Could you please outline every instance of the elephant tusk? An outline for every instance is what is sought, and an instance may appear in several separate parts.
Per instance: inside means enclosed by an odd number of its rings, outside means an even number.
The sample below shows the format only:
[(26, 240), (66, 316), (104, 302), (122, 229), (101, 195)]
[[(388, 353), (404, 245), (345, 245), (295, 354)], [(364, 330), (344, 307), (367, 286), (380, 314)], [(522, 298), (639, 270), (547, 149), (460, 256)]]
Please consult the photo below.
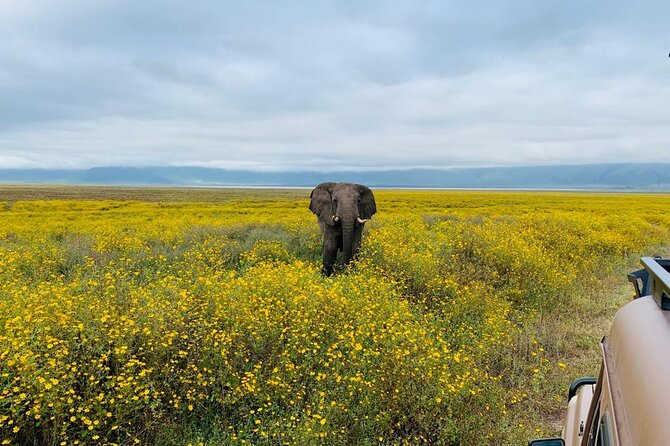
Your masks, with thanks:
[(339, 217), (338, 217), (334, 215), (333, 214), (332, 219), (335, 223), (336, 222), (339, 221)]
[(368, 220), (366, 219), (357, 218), (357, 221), (362, 224), (366, 222)]

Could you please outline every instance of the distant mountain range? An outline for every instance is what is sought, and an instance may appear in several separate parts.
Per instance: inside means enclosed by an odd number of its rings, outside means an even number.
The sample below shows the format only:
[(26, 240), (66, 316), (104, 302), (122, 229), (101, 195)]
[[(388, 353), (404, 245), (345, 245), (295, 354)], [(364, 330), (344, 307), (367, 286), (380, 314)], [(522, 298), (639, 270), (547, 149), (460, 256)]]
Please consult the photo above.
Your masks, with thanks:
[(0, 169), (0, 183), (65, 184), (162, 186), (240, 186), (311, 187), (323, 181), (343, 181), (364, 184), (374, 187), (464, 188), (565, 189), (649, 190), (670, 191), (670, 164), (627, 164), (558, 165), (545, 166), (466, 168), (320, 172), (307, 171), (299, 172), (260, 172), (197, 167), (101, 167), (78, 170), (54, 169)]

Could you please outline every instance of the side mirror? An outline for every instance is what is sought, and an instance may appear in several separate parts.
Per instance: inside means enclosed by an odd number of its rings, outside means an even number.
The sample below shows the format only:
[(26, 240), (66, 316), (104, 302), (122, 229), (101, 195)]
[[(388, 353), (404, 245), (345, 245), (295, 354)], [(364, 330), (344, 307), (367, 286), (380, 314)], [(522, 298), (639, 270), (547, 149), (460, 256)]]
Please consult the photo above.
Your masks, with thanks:
[(565, 446), (565, 443), (563, 439), (559, 438), (547, 438), (543, 439), (537, 439), (529, 441), (528, 446)]

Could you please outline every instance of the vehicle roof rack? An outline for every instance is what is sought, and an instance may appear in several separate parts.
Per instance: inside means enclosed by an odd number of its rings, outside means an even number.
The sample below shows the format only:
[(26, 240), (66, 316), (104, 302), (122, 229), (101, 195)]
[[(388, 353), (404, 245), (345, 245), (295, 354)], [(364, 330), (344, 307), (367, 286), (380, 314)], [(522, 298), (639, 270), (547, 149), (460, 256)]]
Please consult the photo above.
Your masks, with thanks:
[(641, 263), (644, 268), (628, 274), (628, 279), (633, 285), (635, 289), (635, 299), (647, 295), (652, 295), (658, 306), (663, 310), (670, 310), (670, 258), (652, 257), (641, 257)]

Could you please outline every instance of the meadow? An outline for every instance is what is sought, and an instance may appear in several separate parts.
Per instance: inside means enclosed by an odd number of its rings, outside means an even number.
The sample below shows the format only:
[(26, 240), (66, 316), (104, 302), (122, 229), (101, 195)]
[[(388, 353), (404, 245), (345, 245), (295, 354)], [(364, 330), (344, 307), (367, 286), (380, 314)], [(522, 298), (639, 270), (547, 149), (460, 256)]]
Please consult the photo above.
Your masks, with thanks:
[(564, 395), (572, 377), (595, 373), (599, 365), (597, 343), (614, 311), (631, 295), (622, 272), (635, 265), (638, 256), (663, 253), (670, 236), (670, 195), (523, 192), (375, 191), (379, 212), (366, 226), (361, 253), (350, 268), (326, 279), (320, 275), (321, 238), (315, 217), (308, 210), (309, 190), (152, 189), (0, 186), (0, 444), (69, 445), (73, 444), (332, 445), (414, 444), (449, 445), (519, 445), (531, 437), (556, 434), (566, 404)]

